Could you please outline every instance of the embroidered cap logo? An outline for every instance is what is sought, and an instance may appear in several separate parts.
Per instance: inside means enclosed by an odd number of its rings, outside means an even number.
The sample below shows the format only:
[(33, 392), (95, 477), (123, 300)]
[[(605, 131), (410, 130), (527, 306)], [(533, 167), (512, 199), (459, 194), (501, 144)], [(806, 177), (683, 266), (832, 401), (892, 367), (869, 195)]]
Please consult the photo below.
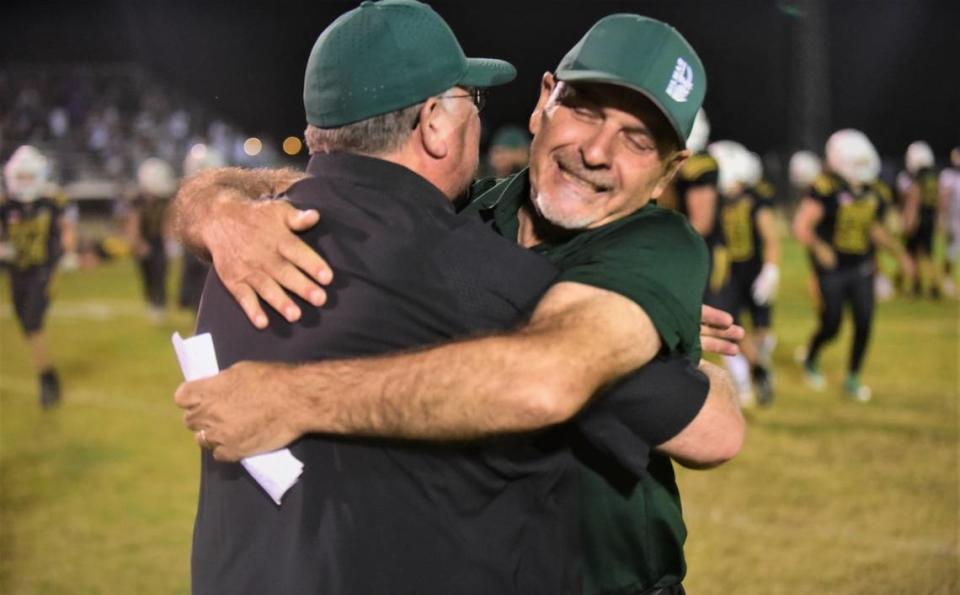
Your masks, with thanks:
[(666, 90), (667, 95), (676, 101), (680, 103), (686, 102), (690, 93), (693, 88), (693, 71), (689, 64), (682, 58), (678, 58), (677, 62), (670, 81)]

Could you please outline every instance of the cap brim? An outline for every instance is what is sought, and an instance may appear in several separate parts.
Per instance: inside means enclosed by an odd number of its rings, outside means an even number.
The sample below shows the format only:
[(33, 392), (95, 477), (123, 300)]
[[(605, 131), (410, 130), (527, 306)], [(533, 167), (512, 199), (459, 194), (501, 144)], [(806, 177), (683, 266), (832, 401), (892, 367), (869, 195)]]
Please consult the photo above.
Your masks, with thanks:
[(621, 78), (608, 72), (592, 70), (579, 70), (575, 71), (563, 70), (557, 70), (556, 77), (559, 81), (576, 82), (596, 82), (610, 84), (630, 89), (643, 95), (655, 105), (670, 125), (678, 140), (681, 149), (686, 149), (686, 137), (681, 133), (680, 128), (669, 112), (663, 106), (659, 100), (645, 89), (625, 83)]
[(505, 84), (515, 79), (517, 72), (513, 65), (503, 60), (483, 58), (467, 58), (467, 69), (463, 76), (456, 84), (469, 87), (490, 87)]

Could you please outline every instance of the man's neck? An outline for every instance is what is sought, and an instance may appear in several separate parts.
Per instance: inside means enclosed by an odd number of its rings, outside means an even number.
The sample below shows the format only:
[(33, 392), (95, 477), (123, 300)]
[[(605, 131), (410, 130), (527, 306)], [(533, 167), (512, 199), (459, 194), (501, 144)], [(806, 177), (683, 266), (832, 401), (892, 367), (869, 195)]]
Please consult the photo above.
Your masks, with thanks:
[(517, 243), (522, 247), (529, 248), (538, 244), (542, 241), (536, 231), (532, 215), (530, 213), (530, 208), (529, 203), (522, 205), (518, 213), (518, 232)]
[(449, 182), (449, 178), (442, 170), (426, 160), (420, 155), (415, 154), (407, 150), (400, 150), (387, 153), (374, 154), (369, 156), (396, 164), (405, 167), (426, 180), (434, 186), (452, 202), (457, 197), (453, 187)]

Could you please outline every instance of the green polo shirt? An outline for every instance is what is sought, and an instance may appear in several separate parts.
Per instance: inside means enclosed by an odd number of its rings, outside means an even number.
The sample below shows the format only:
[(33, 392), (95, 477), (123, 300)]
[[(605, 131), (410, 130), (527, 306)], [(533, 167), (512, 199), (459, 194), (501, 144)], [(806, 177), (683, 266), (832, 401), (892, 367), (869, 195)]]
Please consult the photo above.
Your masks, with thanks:
[[(695, 362), (700, 358), (699, 327), (701, 301), (708, 274), (708, 254), (704, 242), (681, 215), (649, 203), (636, 212), (598, 228), (580, 231), (559, 241), (544, 242), (532, 249), (548, 257), (561, 271), (557, 281), (577, 282), (616, 292), (638, 303), (651, 319), (662, 340), (664, 353), (684, 353)], [(672, 463), (665, 456), (652, 452), (648, 473), (639, 479), (575, 437), (572, 446), (580, 464), (583, 493), (583, 530), (585, 558), (584, 591), (588, 595), (637, 593), (651, 587), (678, 584), (685, 575), (683, 545), (686, 534)], [(517, 239), (519, 209), (530, 197), (528, 170), (496, 182), (479, 182), (474, 188), (475, 199), (465, 210), (479, 213), (507, 238)]]

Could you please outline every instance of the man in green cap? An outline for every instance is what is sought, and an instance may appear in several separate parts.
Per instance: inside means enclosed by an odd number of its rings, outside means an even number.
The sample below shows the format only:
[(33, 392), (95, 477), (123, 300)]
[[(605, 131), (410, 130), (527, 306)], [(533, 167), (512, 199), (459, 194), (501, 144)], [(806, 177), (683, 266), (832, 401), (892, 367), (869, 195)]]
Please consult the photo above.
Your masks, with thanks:
[[(624, 396), (618, 390), (599, 396), (582, 412), (593, 394), (655, 358), (631, 379), (678, 360), (687, 367), (675, 368), (672, 387), (681, 387), (690, 367), (699, 359), (699, 299), (706, 281), (706, 255), (702, 242), (680, 218), (651, 204), (684, 158), (683, 143), (704, 93), (703, 71), (695, 54), (675, 31), (659, 22), (632, 15), (614, 15), (600, 21), (566, 57), (554, 75), (546, 74), (530, 127), (534, 135), (531, 168), (486, 189), (468, 209), (489, 221), (497, 231), (551, 260), (560, 272), (526, 324), (515, 330), (406, 354), (290, 366), (250, 363), (235, 366), (213, 379), (181, 385), (176, 397), (190, 429), (201, 432), (217, 459), (229, 460), (283, 446), (312, 433), (371, 435), (432, 440), (471, 439), (550, 426), (577, 417), (567, 439), (577, 451), (585, 506), (586, 592), (682, 592), (684, 531), (671, 464), (663, 454), (644, 455), (649, 443), (692, 464), (711, 465), (732, 457), (741, 446), (743, 422), (729, 392), (689, 399), (687, 388), (659, 401), (661, 416), (637, 414), (655, 409), (641, 382)], [(252, 244), (267, 216), (295, 227), (309, 227), (316, 221), (275, 204), (252, 206), (242, 201), (248, 192), (274, 191), (288, 184), (292, 174), (225, 172), (195, 180), (180, 198), (186, 241), (209, 249), (222, 277), (250, 319), (263, 328), (268, 322), (253, 297), (256, 291), (290, 320), (318, 316), (306, 300), (320, 306), (324, 298), (303, 271), (324, 282), (329, 270), (286, 239), (254, 259), (264, 271), (246, 272), (225, 256), (222, 228), (249, 231), (242, 240)], [(515, 520), (521, 526), (556, 499), (550, 495)], [(335, 283), (328, 288), (337, 308), (348, 300)], [(259, 224), (245, 228), (251, 212), (259, 214)], [(283, 293), (281, 285), (297, 293), (296, 301)], [(203, 206), (200, 196), (218, 197)]]
[(524, 129), (514, 125), (505, 125), (498, 129), (492, 136), (488, 151), (487, 160), (489, 175), (495, 178), (503, 178), (519, 172), (528, 166), (529, 160), (530, 136)]

